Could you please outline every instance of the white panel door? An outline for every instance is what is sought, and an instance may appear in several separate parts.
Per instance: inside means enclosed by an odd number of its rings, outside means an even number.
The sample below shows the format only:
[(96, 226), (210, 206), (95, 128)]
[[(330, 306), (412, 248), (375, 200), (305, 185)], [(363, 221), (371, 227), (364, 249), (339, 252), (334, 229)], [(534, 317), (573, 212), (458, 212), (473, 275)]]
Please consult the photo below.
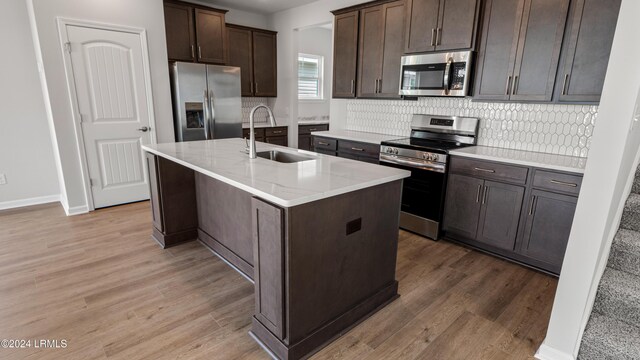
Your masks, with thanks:
[(146, 88), (141, 38), (139, 34), (68, 25), (66, 29), (71, 51), (71, 62), (75, 85), (78, 108), (82, 119), (82, 130), (95, 209), (102, 207), (149, 199), (148, 177), (141, 147), (151, 141), (150, 118)]

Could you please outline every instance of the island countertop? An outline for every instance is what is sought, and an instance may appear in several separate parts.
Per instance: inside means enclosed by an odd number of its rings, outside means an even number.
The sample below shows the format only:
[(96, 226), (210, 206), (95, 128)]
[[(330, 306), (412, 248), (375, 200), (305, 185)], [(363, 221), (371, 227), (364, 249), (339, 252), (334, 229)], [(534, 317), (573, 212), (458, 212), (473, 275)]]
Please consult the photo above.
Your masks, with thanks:
[(263, 199), (284, 207), (291, 207), (342, 194), (402, 179), (410, 176), (411, 172), (377, 165), (264, 143), (257, 142), (257, 151), (276, 150), (315, 156), (317, 159), (295, 163), (282, 163), (261, 158), (250, 159), (245, 151), (245, 141), (241, 139), (222, 139), (148, 145), (141, 146), (143, 150), (169, 160), (248, 192)]

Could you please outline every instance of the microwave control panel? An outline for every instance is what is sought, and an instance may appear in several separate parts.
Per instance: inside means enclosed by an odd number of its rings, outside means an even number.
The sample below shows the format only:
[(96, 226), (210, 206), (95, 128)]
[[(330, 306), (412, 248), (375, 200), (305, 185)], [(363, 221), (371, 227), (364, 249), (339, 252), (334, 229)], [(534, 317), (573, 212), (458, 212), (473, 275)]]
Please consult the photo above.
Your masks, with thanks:
[(457, 62), (452, 64), (452, 70), (450, 86), (450, 90), (462, 90), (464, 87), (464, 83), (466, 75), (466, 62)]

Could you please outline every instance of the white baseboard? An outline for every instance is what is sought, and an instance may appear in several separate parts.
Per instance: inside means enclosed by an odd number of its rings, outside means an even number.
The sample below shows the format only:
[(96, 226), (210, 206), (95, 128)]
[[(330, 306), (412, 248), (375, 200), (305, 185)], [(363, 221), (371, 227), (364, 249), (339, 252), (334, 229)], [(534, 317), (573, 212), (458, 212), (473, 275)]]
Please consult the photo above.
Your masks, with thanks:
[(67, 216), (79, 215), (82, 214), (89, 213), (89, 207), (86, 205), (72, 207), (68, 207), (68, 204), (63, 203), (63, 207)]
[(60, 202), (60, 194), (45, 196), (16, 200), (0, 202), (0, 210), (3, 210), (30, 206), (43, 204), (56, 202)]
[(572, 355), (561, 351), (551, 347), (543, 343), (538, 349), (534, 357), (539, 360), (576, 360)]

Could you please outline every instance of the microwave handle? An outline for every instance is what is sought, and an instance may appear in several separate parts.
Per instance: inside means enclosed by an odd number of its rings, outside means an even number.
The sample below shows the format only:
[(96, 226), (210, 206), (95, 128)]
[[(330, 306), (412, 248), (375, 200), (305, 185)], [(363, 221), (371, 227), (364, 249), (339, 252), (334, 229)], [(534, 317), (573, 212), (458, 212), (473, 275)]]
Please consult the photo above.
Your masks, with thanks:
[(449, 58), (446, 64), (444, 72), (444, 89), (446, 94), (448, 94), (450, 85), (450, 80), (451, 66), (453, 62), (453, 58)]

